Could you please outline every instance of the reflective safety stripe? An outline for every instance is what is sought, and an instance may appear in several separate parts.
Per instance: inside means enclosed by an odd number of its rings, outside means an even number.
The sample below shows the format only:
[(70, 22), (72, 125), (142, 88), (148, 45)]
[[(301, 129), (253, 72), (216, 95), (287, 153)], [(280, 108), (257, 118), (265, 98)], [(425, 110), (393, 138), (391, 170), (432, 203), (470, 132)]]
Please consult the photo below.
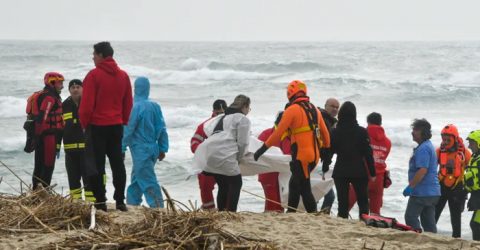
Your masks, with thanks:
[[(288, 136), (294, 135), (306, 132), (309, 132), (313, 130), (309, 127), (311, 126), (303, 126), (305, 127), (301, 127), (291, 130), (289, 130), (283, 133), (281, 137), (281, 140), (283, 140)], [(320, 138), (320, 147), (324, 146), (323, 145), (323, 142)], [(276, 124), (275, 126), (275, 130), (277, 128)]]
[(105, 173), (103, 176), (103, 185), (106, 186), (107, 180), (107, 176)]
[(291, 133), (293, 135), (306, 132), (312, 131), (310, 127), (308, 126), (303, 127), (297, 128), (292, 130)]
[(193, 137), (193, 138), (198, 140), (202, 142), (206, 139), (202, 136), (198, 134), (195, 134)]
[(76, 124), (77, 124), (77, 119), (73, 119), (73, 123)]
[(70, 192), (70, 196), (74, 199), (82, 199), (82, 189), (80, 188), (76, 189), (71, 189)]
[(71, 112), (67, 113), (64, 113), (63, 116), (63, 120), (66, 120), (74, 118), (73, 117), (73, 113)]
[(474, 222), (479, 223), (480, 225), (480, 210), (476, 210), (475, 213), (474, 218)]
[(96, 202), (96, 198), (94, 196), (92, 191), (85, 191), (85, 201), (92, 202)]
[(61, 144), (56, 144), (56, 149), (60, 150), (59, 149), (61, 148)]
[(85, 143), (74, 143), (70, 144), (64, 144), (64, 149), (70, 149), (85, 148)]
[(216, 202), (212, 201), (204, 204), (202, 204), (201, 208), (204, 209), (211, 209), (215, 208), (215, 203)]

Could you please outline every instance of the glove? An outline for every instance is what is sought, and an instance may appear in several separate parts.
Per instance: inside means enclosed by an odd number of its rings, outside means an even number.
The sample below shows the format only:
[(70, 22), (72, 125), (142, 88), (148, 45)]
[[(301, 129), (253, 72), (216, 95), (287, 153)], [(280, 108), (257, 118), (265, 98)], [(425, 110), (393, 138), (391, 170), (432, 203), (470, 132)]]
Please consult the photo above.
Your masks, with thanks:
[(59, 150), (56, 154), (56, 159), (59, 159), (60, 157), (60, 152)]
[(259, 157), (265, 153), (268, 149), (268, 148), (264, 143), (254, 154), (254, 160), (257, 161), (258, 161)]
[(158, 157), (158, 160), (161, 161), (165, 158), (166, 154), (163, 152), (161, 152)]
[(413, 191), (413, 188), (408, 185), (404, 190), (403, 193), (404, 196), (406, 197), (411, 195)]
[(329, 170), (329, 164), (327, 162), (323, 162), (322, 167), (322, 171), (323, 173), (327, 173)]

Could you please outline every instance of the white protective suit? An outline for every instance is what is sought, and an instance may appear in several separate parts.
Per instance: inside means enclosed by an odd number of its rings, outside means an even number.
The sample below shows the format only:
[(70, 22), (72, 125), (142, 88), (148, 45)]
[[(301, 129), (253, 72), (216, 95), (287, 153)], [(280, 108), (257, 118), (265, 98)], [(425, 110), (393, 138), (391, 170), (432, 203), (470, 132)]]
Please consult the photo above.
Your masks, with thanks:
[[(194, 159), (194, 162), (198, 163), (198, 168), (206, 172), (229, 176), (233, 176), (241, 174), (239, 166), (239, 162), (243, 157), (247, 150), (250, 138), (250, 121), (243, 113), (235, 113), (233, 114), (217, 116), (204, 125), (204, 130), (208, 137), (197, 149)], [(223, 131), (214, 133), (213, 130), (218, 123), (223, 117)]]

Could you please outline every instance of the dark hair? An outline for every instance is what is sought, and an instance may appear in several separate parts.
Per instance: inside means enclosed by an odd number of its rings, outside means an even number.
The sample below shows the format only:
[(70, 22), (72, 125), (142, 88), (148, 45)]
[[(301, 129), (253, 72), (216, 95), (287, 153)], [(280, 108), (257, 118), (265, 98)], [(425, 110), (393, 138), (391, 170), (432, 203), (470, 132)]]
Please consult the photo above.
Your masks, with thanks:
[(102, 56), (104, 58), (108, 57), (112, 57), (114, 55), (114, 51), (109, 42), (105, 41), (104, 42), (100, 42), (96, 44), (93, 46), (94, 50), (95, 53)]
[(425, 140), (431, 139), (432, 135), (431, 128), (431, 124), (424, 118), (420, 119), (414, 119), (413, 123), (411, 125), (412, 129), (416, 130), (420, 130), (422, 138)]
[(380, 125), (378, 126), (382, 125), (382, 118), (381, 114), (380, 114), (376, 112), (371, 112), (367, 117), (367, 123), (369, 124)]
[(350, 101), (346, 101), (341, 105), (338, 116), (339, 117), (339, 121), (343, 120), (346, 121), (344, 120), (352, 121), (350, 120), (356, 121), (357, 114), (355, 105), (351, 102)]
[(77, 85), (82, 86), (82, 81), (78, 79), (74, 79), (70, 81), (68, 86), (69, 90), (72, 86)]
[(218, 99), (214, 101), (213, 106), (213, 110), (218, 110), (223, 109), (224, 111), (227, 107), (227, 104), (225, 100), (222, 99)]

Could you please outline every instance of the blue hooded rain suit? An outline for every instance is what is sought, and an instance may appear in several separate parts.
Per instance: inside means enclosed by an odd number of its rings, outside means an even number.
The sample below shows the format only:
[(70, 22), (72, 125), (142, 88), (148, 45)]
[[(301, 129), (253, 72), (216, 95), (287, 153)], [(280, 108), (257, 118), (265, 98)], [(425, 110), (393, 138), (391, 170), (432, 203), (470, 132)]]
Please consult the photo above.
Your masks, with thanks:
[(150, 207), (164, 207), (163, 197), (155, 174), (154, 167), (160, 153), (167, 153), (169, 145), (165, 122), (159, 104), (149, 100), (150, 84), (148, 78), (142, 77), (138, 77), (134, 84), (134, 103), (129, 122), (124, 130), (123, 145), (124, 153), (127, 145), (130, 149), (133, 163), (131, 178), (131, 182), (127, 190), (127, 204), (134, 205), (140, 205), (142, 201), (142, 195), (145, 195), (146, 201)]

